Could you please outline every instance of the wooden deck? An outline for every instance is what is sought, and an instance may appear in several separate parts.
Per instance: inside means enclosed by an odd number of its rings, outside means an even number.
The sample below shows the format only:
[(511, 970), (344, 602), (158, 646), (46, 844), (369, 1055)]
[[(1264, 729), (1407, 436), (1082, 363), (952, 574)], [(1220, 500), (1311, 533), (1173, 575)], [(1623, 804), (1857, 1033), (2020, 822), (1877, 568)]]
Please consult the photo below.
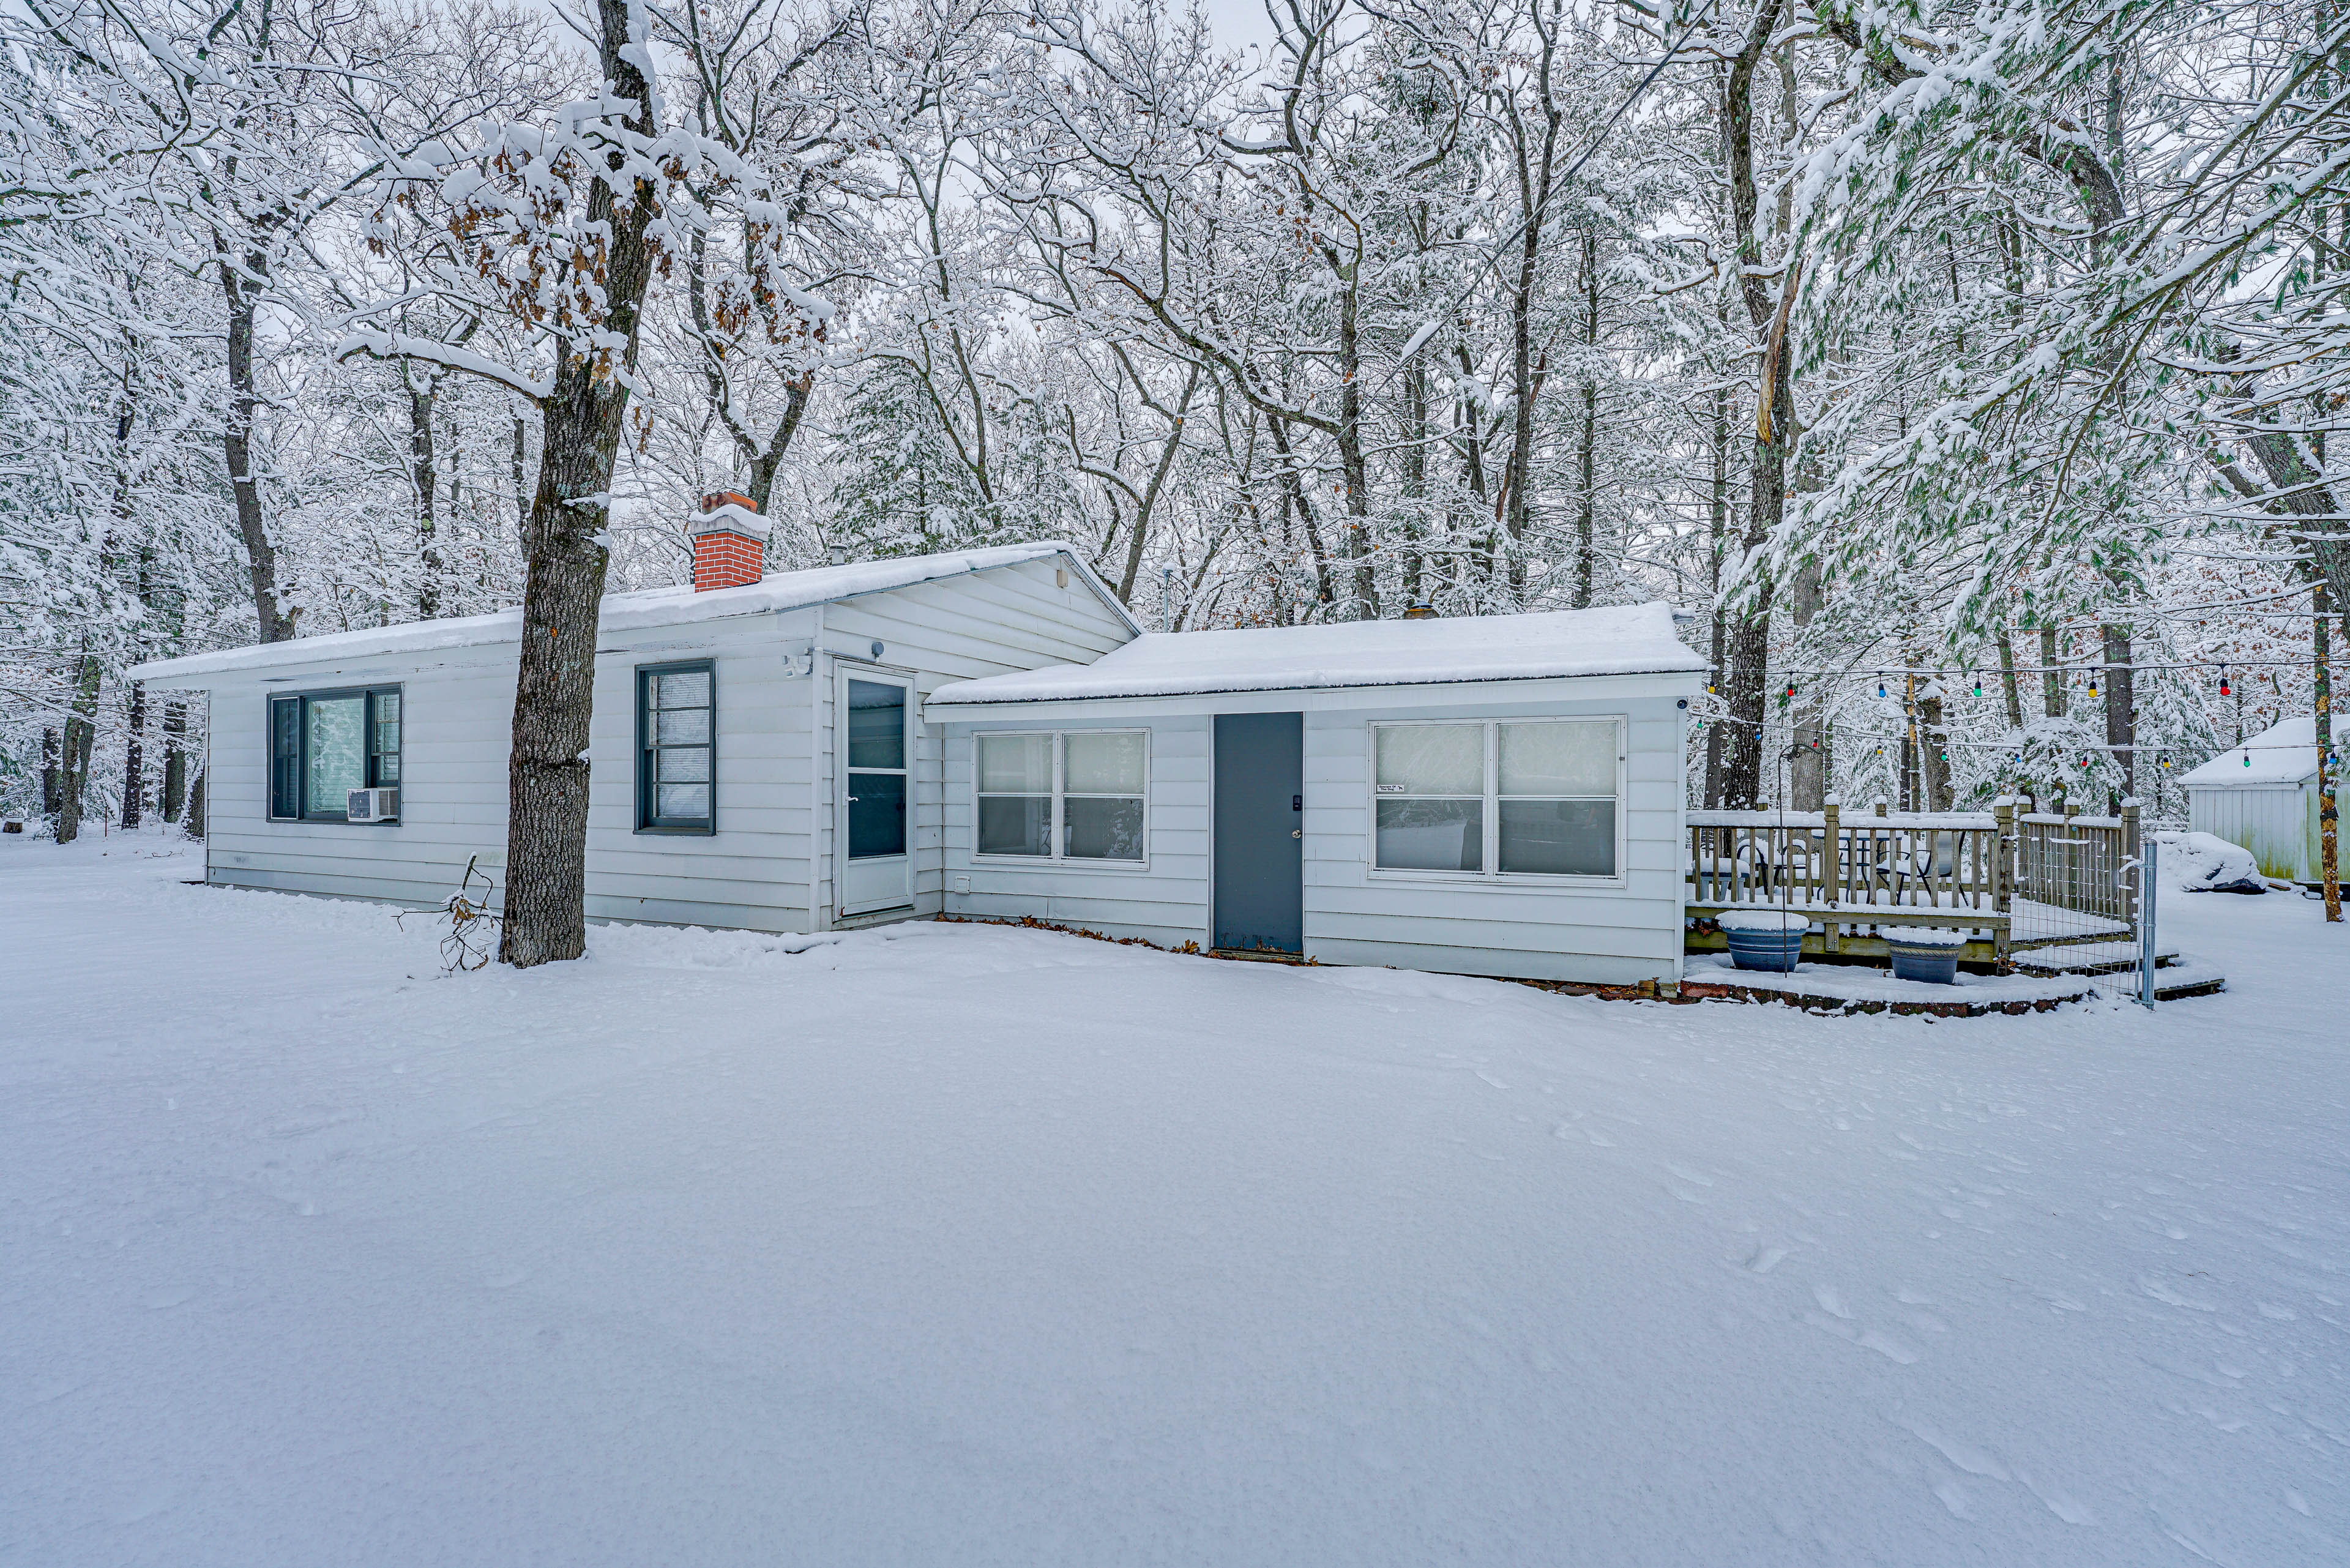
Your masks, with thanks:
[(2074, 944), (2133, 940), (2138, 903), (2138, 826), (2134, 807), (2116, 819), (2020, 812), (2004, 800), (1991, 812), (1843, 816), (1834, 804), (1822, 812), (1690, 812), (1686, 950), (1718, 952), (1728, 946), (1713, 918), (1733, 909), (1784, 909), (1806, 915), (1815, 928), (1804, 939), (1805, 954), (1827, 960), (1886, 961), (1886, 933), (1905, 926), (1970, 929), (1978, 934), (1958, 954), (1968, 966), (2006, 970), (2014, 952)]

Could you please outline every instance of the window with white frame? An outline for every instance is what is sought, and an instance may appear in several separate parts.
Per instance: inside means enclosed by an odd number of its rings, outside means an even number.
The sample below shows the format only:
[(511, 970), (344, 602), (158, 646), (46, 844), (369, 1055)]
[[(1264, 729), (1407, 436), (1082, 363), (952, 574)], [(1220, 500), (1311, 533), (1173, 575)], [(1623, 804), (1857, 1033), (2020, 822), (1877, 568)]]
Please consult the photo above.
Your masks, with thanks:
[(1145, 858), (1149, 747), (1147, 730), (980, 734), (975, 737), (977, 797), (975, 852), (980, 856), (1087, 862), (1142, 862)]
[(1613, 718), (1381, 724), (1373, 725), (1376, 869), (1511, 877), (1615, 877), (1619, 872), (1618, 826), (1623, 722)]

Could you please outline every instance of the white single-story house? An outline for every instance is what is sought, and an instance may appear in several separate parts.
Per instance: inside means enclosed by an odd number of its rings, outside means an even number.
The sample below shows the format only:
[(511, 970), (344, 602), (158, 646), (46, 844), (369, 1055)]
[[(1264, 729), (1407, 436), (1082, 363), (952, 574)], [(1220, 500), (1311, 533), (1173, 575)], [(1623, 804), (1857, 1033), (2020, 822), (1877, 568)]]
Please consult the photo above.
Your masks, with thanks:
[[(1682, 722), (1705, 662), (1678, 641), (1668, 607), (1147, 635), (1070, 545), (1049, 542), (759, 576), (764, 519), (715, 497), (696, 523), (697, 587), (608, 596), (598, 636), (587, 869), (588, 917), (800, 932), (921, 916), (1026, 917), (1166, 945), (1286, 951), (1326, 961), (1614, 983), (1679, 978), (1682, 947)], [(153, 686), (209, 693), (207, 880), (225, 885), (438, 905), (473, 859), (494, 877), (503, 867), (518, 611), (321, 636), (152, 662), (130, 672)]]
[(2287, 720), (2187, 773), (2179, 782), (2189, 796), (2189, 830), (2210, 834), (2251, 851), (2262, 874), (2311, 885), (2322, 880), (2318, 804), (2318, 763), (2314, 716), (2305, 715)]

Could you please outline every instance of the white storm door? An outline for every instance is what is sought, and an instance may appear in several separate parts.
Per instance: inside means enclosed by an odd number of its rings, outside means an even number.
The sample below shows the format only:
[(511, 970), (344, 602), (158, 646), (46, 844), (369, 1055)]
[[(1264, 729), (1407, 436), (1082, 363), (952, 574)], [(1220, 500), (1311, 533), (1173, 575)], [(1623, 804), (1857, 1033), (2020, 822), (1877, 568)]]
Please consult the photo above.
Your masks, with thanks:
[(847, 917), (912, 905), (910, 846), (912, 791), (911, 681), (906, 677), (843, 667), (837, 676), (836, 750), (838, 784), (835, 839), (838, 879), (837, 913)]

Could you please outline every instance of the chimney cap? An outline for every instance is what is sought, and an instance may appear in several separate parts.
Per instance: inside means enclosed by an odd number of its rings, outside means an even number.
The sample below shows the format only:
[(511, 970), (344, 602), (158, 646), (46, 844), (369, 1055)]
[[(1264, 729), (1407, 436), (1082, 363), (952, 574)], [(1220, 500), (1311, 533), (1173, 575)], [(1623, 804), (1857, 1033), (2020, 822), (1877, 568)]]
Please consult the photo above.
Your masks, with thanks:
[(701, 511), (689, 521), (688, 533), (692, 535), (721, 532), (733, 532), (761, 540), (770, 537), (771, 523), (752, 506), (748, 497), (733, 492), (723, 492), (702, 496)]

